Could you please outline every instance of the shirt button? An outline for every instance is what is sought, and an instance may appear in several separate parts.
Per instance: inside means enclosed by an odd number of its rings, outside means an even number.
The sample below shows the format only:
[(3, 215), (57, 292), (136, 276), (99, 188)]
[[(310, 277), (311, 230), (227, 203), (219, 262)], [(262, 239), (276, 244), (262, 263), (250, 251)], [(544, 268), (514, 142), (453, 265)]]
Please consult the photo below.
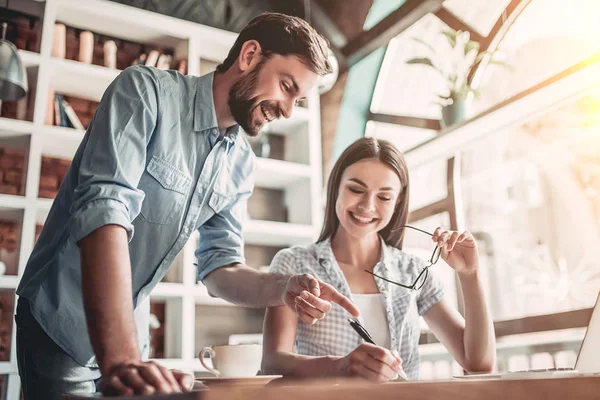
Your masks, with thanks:
[(172, 184), (172, 179), (171, 178), (167, 178), (166, 181), (166, 182), (168, 185)]
[(328, 267), (330, 264), (331, 263), (327, 260), (323, 260), (322, 263), (322, 264), (324, 267)]

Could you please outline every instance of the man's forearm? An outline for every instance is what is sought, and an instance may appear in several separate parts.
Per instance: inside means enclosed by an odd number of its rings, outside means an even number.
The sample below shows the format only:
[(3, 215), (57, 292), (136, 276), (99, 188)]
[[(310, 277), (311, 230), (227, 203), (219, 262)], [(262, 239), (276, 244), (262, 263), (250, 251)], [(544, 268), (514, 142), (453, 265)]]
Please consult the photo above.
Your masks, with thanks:
[(258, 307), (279, 306), (283, 304), (282, 299), (283, 294), (290, 276), (263, 273), (256, 270), (243, 264), (235, 264), (230, 266), (220, 268), (209, 274), (203, 281), (211, 295), (222, 298), (232, 303), (248, 307)]
[(82, 288), (85, 311), (89, 335), (101, 372), (105, 375), (114, 365), (134, 361), (141, 359), (137, 341), (137, 334), (133, 314), (131, 269), (130, 264), (127, 235), (125, 229), (117, 225), (107, 225), (98, 229), (81, 241)]
[(465, 356), (473, 371), (484, 371), (491, 370), (495, 362), (495, 337), (492, 319), (487, 306), (485, 297), (478, 273), (468, 275), (459, 275), (465, 306), (465, 323), (466, 323), (464, 336)]

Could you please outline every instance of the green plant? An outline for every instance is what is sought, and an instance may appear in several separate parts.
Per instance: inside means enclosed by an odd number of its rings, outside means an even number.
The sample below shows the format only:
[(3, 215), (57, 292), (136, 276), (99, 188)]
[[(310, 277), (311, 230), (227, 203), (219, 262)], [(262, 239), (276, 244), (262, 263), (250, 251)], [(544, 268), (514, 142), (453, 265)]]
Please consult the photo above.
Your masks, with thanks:
[(447, 84), (447, 90), (445, 94), (438, 94), (439, 100), (435, 102), (443, 107), (459, 100), (463, 100), (471, 93), (478, 97), (478, 91), (471, 86), (468, 80), (471, 71), (485, 58), (489, 56), (488, 63), (495, 64), (510, 68), (506, 63), (492, 59), (496, 52), (486, 51), (480, 51), (480, 45), (477, 41), (470, 40), (470, 34), (466, 31), (449, 29), (441, 32), (447, 39), (452, 49), (450, 53), (439, 56), (431, 45), (418, 38), (410, 38), (424, 46), (430, 54), (428, 57), (416, 57), (405, 62), (408, 64), (416, 64), (429, 66), (439, 73)]

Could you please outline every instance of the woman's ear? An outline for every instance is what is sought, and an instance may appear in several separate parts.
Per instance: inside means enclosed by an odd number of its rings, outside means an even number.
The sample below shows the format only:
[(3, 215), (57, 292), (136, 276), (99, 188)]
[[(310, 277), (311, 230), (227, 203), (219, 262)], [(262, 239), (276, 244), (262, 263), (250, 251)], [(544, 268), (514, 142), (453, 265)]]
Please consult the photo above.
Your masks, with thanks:
[(261, 55), (261, 47), (258, 41), (254, 40), (249, 40), (243, 43), (239, 56), (237, 61), (240, 71), (244, 72), (248, 70), (252, 65), (257, 63)]

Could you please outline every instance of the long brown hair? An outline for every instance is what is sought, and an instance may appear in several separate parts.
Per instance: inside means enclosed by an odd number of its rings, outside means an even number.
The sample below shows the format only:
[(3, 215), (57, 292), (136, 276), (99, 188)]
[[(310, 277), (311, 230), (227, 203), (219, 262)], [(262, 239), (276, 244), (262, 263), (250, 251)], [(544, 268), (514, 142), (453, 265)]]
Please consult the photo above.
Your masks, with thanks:
[(388, 225), (379, 232), (386, 244), (401, 249), (404, 236), (404, 229), (399, 228), (406, 224), (408, 216), (409, 188), (409, 179), (407, 165), (401, 152), (388, 141), (379, 139), (365, 137), (358, 140), (351, 145), (344, 151), (335, 164), (328, 181), (324, 224), (318, 240), (320, 242), (332, 237), (336, 232), (339, 226), (339, 220), (336, 213), (336, 205), (342, 175), (347, 167), (363, 159), (377, 159), (394, 170), (400, 179), (401, 189), (395, 211)]

